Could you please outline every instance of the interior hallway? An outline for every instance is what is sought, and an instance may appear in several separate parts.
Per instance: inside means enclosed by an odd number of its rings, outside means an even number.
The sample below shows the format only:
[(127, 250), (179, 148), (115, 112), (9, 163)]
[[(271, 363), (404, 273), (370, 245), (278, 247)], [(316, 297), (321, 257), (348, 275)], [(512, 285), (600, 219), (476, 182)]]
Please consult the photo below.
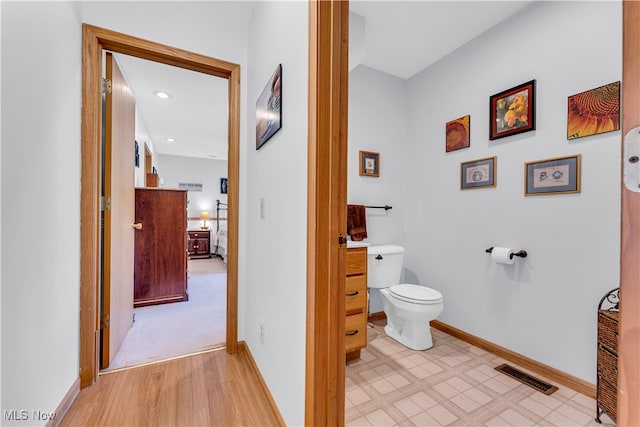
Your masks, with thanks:
[(274, 412), (246, 353), (228, 354), (223, 348), (194, 355), (118, 371), (101, 375), (97, 384), (82, 390), (60, 425), (65, 426), (156, 426), (163, 425), (186, 426), (273, 426), (284, 425), (279, 415)]

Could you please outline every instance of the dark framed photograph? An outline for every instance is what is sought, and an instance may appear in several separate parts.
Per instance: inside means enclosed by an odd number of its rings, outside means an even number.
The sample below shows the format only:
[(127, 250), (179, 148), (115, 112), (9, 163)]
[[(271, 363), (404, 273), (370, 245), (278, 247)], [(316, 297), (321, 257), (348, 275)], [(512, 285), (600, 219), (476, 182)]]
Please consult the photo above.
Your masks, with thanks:
[(360, 150), (359, 153), (360, 164), (359, 171), (359, 176), (365, 176), (380, 177), (380, 154), (376, 152), (364, 151)]
[(568, 97), (567, 128), (567, 139), (569, 140), (619, 130), (620, 128), (620, 81), (619, 81), (573, 95)]
[(228, 188), (228, 178), (220, 178), (220, 194), (227, 194)]
[(535, 130), (535, 80), (530, 81), (501, 92), (490, 97), (490, 135), (489, 139), (492, 140), (525, 132)]
[(524, 171), (525, 175), (525, 196), (543, 195), (550, 194), (559, 194), (580, 193), (581, 169), (581, 155), (577, 154), (566, 157), (562, 157), (526, 162)]
[(281, 94), (282, 86), (282, 65), (279, 64), (263, 90), (256, 103), (256, 151), (265, 143), (281, 128), (282, 118), (282, 98)]
[(493, 157), (480, 159), (461, 163), (461, 190), (496, 186), (496, 156)]
[(470, 114), (446, 123), (446, 152), (449, 152), (470, 147)]

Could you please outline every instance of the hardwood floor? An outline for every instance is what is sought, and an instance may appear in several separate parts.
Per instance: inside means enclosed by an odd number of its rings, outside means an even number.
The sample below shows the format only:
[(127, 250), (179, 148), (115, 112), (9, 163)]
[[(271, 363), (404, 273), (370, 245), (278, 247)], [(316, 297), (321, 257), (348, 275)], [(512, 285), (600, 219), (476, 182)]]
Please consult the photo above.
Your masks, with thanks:
[(273, 410), (268, 397), (261, 387), (259, 378), (255, 375), (249, 357), (243, 352), (231, 355), (222, 350), (213, 350), (204, 353), (123, 370), (101, 375), (97, 384), (82, 390), (60, 425), (65, 426), (232, 426), (272, 426), (283, 425), (281, 416)]

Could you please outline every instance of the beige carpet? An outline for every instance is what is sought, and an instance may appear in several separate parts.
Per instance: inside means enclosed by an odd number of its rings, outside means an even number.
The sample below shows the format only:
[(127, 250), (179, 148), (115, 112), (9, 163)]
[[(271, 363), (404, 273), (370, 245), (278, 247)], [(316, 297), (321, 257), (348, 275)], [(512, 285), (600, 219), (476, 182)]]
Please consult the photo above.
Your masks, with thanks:
[(134, 309), (135, 321), (109, 367), (102, 372), (171, 358), (225, 345), (226, 323), (226, 268), (221, 259), (217, 257), (209, 259), (196, 259), (188, 261), (188, 287), (189, 301), (144, 307)]

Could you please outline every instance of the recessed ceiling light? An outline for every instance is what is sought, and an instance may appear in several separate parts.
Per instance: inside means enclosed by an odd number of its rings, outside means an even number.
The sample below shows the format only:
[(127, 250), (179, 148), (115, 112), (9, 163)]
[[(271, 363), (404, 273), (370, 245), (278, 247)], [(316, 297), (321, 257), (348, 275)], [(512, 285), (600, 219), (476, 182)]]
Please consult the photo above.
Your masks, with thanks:
[(154, 94), (156, 96), (159, 98), (164, 99), (168, 99), (172, 97), (171, 94), (168, 93), (163, 91), (155, 91)]
[(164, 139), (166, 140), (164, 141), (169, 142), (175, 142), (175, 138), (168, 137)]

